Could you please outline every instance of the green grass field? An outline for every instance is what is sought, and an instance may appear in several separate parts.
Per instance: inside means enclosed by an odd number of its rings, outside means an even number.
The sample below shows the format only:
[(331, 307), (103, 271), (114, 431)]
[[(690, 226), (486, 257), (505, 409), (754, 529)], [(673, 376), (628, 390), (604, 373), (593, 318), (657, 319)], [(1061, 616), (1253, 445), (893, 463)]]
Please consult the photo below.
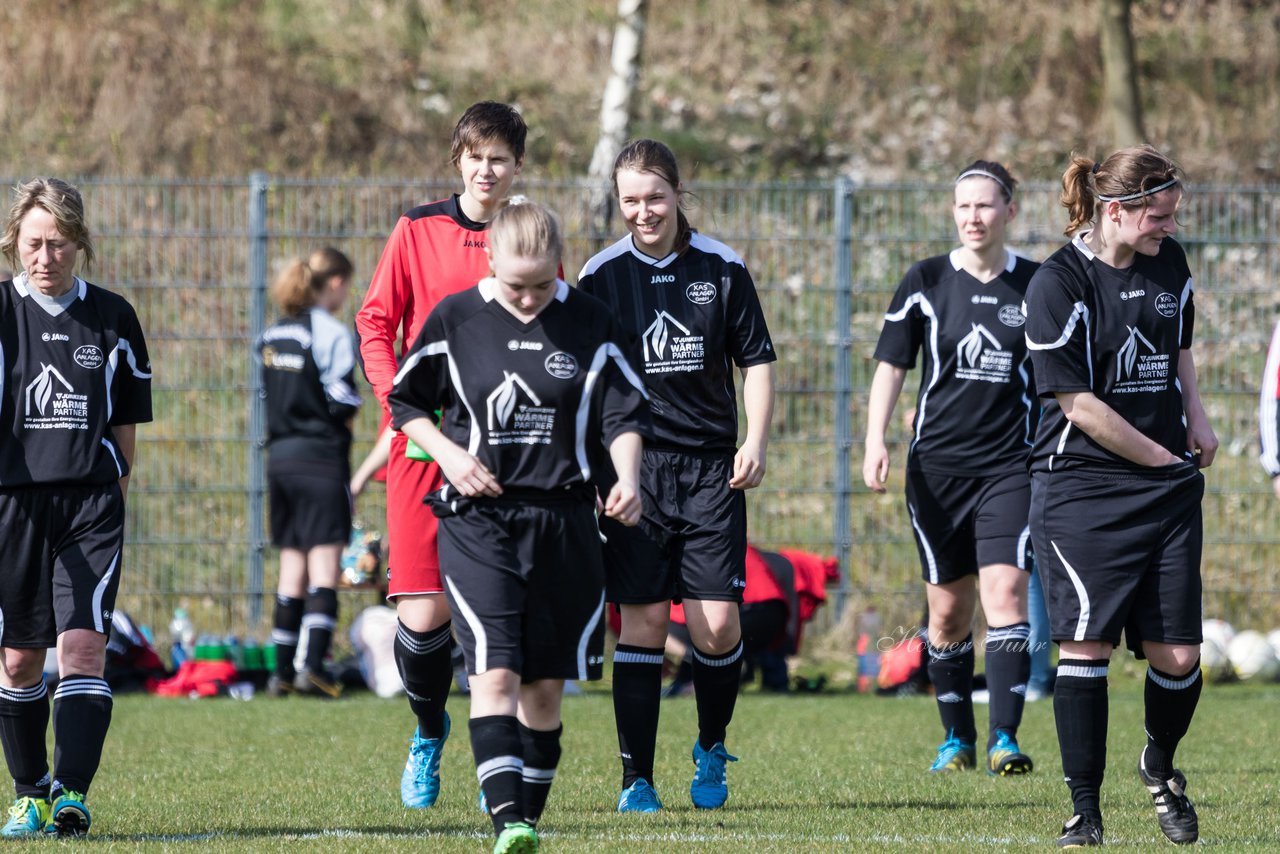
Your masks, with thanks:
[[(720, 812), (695, 811), (687, 798), (695, 714), (692, 699), (664, 700), (656, 783), (667, 807), (660, 814), (618, 816), (613, 809), (620, 784), (611, 703), (605, 682), (565, 701), (564, 756), (542, 827), (544, 852), (708, 852), (1053, 850), (1059, 826), (1069, 815), (1049, 700), (1028, 705), (1020, 742), (1039, 764), (1026, 779), (997, 779), (980, 772), (938, 778), (925, 773), (941, 735), (932, 697), (889, 698), (843, 693), (798, 696), (742, 695), (728, 745), (742, 760), (729, 766), (730, 801)], [(102, 850), (246, 852), (274, 851), (487, 852), (492, 845), (488, 822), (475, 806), (477, 788), (465, 726), (458, 726), (445, 751), (441, 802), (429, 811), (406, 811), (399, 804), (398, 781), (412, 725), (406, 703), (365, 694), (333, 702), (259, 696), (249, 702), (224, 699), (189, 701), (132, 695), (118, 697), (102, 768), (90, 796), (95, 823), (88, 844)], [(1274, 851), (1280, 848), (1280, 763), (1280, 685), (1208, 686), (1178, 761), (1200, 814), (1202, 842), (1222, 850)], [(1127, 669), (1112, 676), (1110, 771), (1103, 798), (1108, 847), (1132, 850), (1166, 846), (1134, 767), (1142, 742), (1142, 681)], [(466, 715), (466, 699), (455, 695), (449, 703), (459, 724)], [(979, 707), (979, 728), (985, 726), (985, 707)]]

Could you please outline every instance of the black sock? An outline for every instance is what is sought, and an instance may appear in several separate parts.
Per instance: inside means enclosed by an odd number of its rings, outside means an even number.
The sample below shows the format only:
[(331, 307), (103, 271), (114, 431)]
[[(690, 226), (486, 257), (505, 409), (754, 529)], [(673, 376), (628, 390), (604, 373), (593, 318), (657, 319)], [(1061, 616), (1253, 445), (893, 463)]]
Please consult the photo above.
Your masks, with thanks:
[(302, 621), (302, 629), (307, 635), (306, 668), (314, 673), (322, 673), (324, 669), (324, 662), (329, 653), (333, 635), (337, 624), (338, 606), (337, 591), (332, 588), (312, 588), (308, 592), (305, 611)]
[(989, 628), (985, 643), (986, 672), (989, 695), (989, 729), (988, 750), (994, 745), (997, 732), (1003, 731), (1016, 738), (1017, 730), (1021, 722), (1025, 700), (1026, 685), (1030, 675), (1029, 637), (1030, 633), (1029, 623), (1023, 622), (1004, 627)]
[(54, 694), (53, 711), (53, 726), (55, 746), (54, 767), (54, 779), (51, 790), (54, 797), (63, 789), (86, 794), (98, 768), (105, 739), (110, 723), (113, 705), (111, 689), (106, 681), (100, 677), (80, 675), (67, 675), (61, 679)]
[(962, 641), (937, 647), (926, 639), (926, 644), (929, 656), (928, 673), (935, 690), (937, 704), (942, 724), (948, 738), (954, 737), (969, 744), (976, 743), (976, 731), (972, 699), (972, 689), (975, 659), (972, 633)]
[(517, 717), (496, 715), (470, 719), (470, 734), (477, 775), (496, 835), (500, 833), (507, 825), (525, 820), (522, 796), (523, 748)]
[(394, 644), (395, 657), (411, 708), (417, 718), (420, 738), (441, 738), (444, 733), (444, 710), (453, 677), (451, 659), (451, 624), (447, 623), (428, 632), (415, 632), (400, 622)]
[(1149, 666), (1145, 688), (1145, 725), (1148, 741), (1141, 760), (1146, 773), (1163, 780), (1172, 776), (1174, 754), (1180, 741), (1188, 729), (1196, 708), (1203, 684), (1198, 660), (1192, 670), (1184, 676), (1172, 676)]
[(717, 743), (726, 741), (727, 727), (733, 716), (740, 683), (743, 647), (740, 639), (735, 647), (727, 653), (717, 656), (705, 653), (692, 646), (693, 674), (699, 728), (698, 741), (704, 750), (709, 750)]
[(49, 694), (42, 678), (37, 684), (28, 688), (0, 688), (0, 738), (17, 797), (48, 798), (51, 779), (49, 774), (46, 741), (50, 711)]
[(1056, 725), (1065, 779), (1071, 791), (1075, 814), (1086, 815), (1101, 823), (1100, 794), (1106, 763), (1106, 745), (1108, 725), (1107, 660), (1062, 659), (1059, 663), (1053, 696)]
[(275, 673), (281, 680), (292, 681), (295, 675), (294, 661), (296, 656), (305, 603), (303, 599), (277, 594), (271, 637), (276, 653)]
[(622, 788), (626, 789), (638, 779), (653, 783), (655, 745), (660, 711), (661, 679), (664, 656), (662, 648), (650, 648), (618, 644), (613, 655), (612, 693), (623, 774)]
[(561, 737), (564, 726), (548, 731), (533, 730), (520, 723), (518, 728), (522, 746), (524, 764), (522, 774), (522, 795), (524, 816), (530, 824), (536, 825), (544, 810), (561, 754)]

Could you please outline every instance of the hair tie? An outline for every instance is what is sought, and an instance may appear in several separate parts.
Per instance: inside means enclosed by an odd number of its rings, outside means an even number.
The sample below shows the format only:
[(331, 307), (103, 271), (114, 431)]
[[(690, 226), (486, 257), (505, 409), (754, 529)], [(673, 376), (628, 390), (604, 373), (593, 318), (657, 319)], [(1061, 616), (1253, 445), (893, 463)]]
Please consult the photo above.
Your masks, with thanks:
[(1091, 173), (1095, 175), (1100, 171), (1101, 163), (1095, 160), (1092, 167)]

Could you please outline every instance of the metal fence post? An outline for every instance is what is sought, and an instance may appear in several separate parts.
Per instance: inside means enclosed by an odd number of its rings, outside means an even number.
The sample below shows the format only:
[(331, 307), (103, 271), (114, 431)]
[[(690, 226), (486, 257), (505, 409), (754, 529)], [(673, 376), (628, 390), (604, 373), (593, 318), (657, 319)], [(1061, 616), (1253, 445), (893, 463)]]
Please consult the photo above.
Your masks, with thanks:
[(834, 354), (834, 433), (836, 470), (834, 480), (833, 537), (841, 578), (835, 597), (833, 613), (838, 621), (850, 589), (851, 555), (852, 538), (850, 529), (851, 495), (850, 471), (853, 439), (851, 417), (852, 392), (851, 355), (853, 344), (850, 325), (852, 316), (852, 235), (854, 188), (850, 178), (839, 176), (834, 183), (834, 228), (833, 241), (834, 325), (833, 332)]
[[(263, 522), (265, 479), (262, 450), (265, 443), (265, 411), (261, 370), (254, 363), (250, 369), (250, 413), (248, 463), (248, 524), (249, 536), (248, 563), (249, 625), (256, 626), (261, 619), (264, 581), (264, 556), (266, 540)], [(249, 209), (249, 289), (250, 306), (249, 325), (251, 341), (256, 341), (264, 330), (266, 310), (267, 246), (267, 201), (268, 177), (265, 172), (255, 171), (250, 176)]]

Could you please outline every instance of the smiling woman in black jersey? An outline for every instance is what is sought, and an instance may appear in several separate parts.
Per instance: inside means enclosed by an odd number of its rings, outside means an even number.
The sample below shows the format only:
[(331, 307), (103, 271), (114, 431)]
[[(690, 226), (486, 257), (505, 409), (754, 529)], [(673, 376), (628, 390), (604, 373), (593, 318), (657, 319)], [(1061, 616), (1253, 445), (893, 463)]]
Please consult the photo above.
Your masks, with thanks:
[(971, 626), (979, 597), (987, 620), (986, 665), (990, 702), (986, 768), (995, 775), (1023, 774), (1032, 770), (1032, 762), (1016, 743), (1029, 671), (1027, 597), (1029, 484), (1025, 465), (1038, 408), (1033, 405), (1021, 303), (1035, 265), (1006, 248), (1006, 227), (1016, 214), (1015, 181), (1002, 164), (980, 160), (963, 169), (955, 181), (953, 214), (961, 246), (948, 254), (920, 261), (907, 272), (892, 301), (874, 355), (879, 362), (870, 389), (863, 473), (867, 487), (883, 494), (891, 462), (884, 437), (907, 373), (923, 349), (924, 362), (906, 471), (907, 505), (922, 564), (929, 608), (928, 669), (946, 736), (930, 769), (935, 772), (963, 771), (976, 765), (976, 732), (972, 696), (974, 653)]
[[(628, 531), (605, 525), (609, 600), (620, 604), (623, 627), (614, 656), (614, 702), (624, 771), (618, 811), (654, 812), (662, 807), (652, 781), (663, 655), (672, 597), (681, 597), (693, 645), (693, 668), (699, 731), (692, 753), (696, 768), (689, 795), (696, 808), (718, 808), (727, 801), (726, 762), (735, 761), (723, 744), (738, 692), (742, 650), (739, 608), (745, 583), (746, 538), (745, 491), (761, 484), (773, 404), (773, 347), (752, 279), (742, 259), (728, 246), (691, 229), (681, 209), (683, 192), (674, 154), (661, 142), (645, 139), (630, 143), (615, 160), (613, 182), (628, 235), (586, 262), (577, 287), (604, 300), (632, 336), (651, 399), (656, 440), (645, 448), (642, 482), (647, 512), (639, 527)], [(739, 448), (734, 367), (742, 371), (747, 434)]]
[[(152, 421), (150, 362), (138, 318), (127, 300), (74, 275), (78, 260), (93, 261), (94, 251), (80, 192), (59, 178), (38, 178), (19, 185), (0, 244), (4, 256), (22, 272), (12, 280), (0, 281), (0, 466), (0, 661), (0, 738), (18, 796), (0, 836), (84, 835), (92, 822), (85, 799), (100, 760), (112, 710), (112, 691), (103, 677), (107, 643), (121, 572), (126, 493), (134, 456), (137, 423)], [(60, 677), (52, 708), (55, 749), (53, 776), (49, 775), (45, 739), (51, 708), (42, 673), (47, 649), (56, 644)]]
[[(493, 274), (471, 289), (443, 299), (431, 313), (396, 376), (390, 402), (394, 425), (437, 460), (446, 482), (428, 497), (440, 523), (440, 561), (450, 606), (471, 677), (471, 742), (484, 798), (498, 838), (494, 853), (536, 851), (535, 825), (542, 812), (560, 755), (560, 704), (564, 679), (600, 679), (603, 662), (603, 573), (592, 474), (603, 461), (602, 442), (618, 478), (601, 503), (604, 515), (633, 526), (642, 512), (637, 483), (642, 437), (650, 432), (642, 380), (624, 356), (625, 341), (605, 306), (558, 279), (562, 242), (556, 218), (542, 206), (525, 204), (500, 210), (488, 228), (488, 248)], [(438, 429), (432, 413), (444, 410)]]
[(1145, 690), (1146, 745), (1138, 761), (1139, 777), (1153, 797), (1161, 830), (1174, 843), (1192, 843), (1198, 838), (1198, 819), (1185, 791), (1186, 779), (1173, 765), (1174, 752), (1191, 721), (1202, 685), (1199, 669), (1203, 469), (1212, 463), (1218, 444), (1200, 401), (1191, 344), (1195, 318), (1192, 281), (1184, 251), (1174, 238), (1184, 182), (1177, 164), (1148, 145), (1118, 150), (1100, 162), (1075, 156), (1062, 177), (1062, 202), (1069, 212), (1071, 241), (1046, 260), (1027, 289), (1027, 336), (1044, 410), (1031, 458), (1032, 486), (1031, 529), (1043, 576), (1053, 638), (1061, 648), (1054, 704), (1063, 765), (1075, 809), (1058, 842), (1063, 847), (1103, 844), (1100, 789), (1106, 764), (1108, 663), (1123, 631), (1128, 647), (1149, 660)]

